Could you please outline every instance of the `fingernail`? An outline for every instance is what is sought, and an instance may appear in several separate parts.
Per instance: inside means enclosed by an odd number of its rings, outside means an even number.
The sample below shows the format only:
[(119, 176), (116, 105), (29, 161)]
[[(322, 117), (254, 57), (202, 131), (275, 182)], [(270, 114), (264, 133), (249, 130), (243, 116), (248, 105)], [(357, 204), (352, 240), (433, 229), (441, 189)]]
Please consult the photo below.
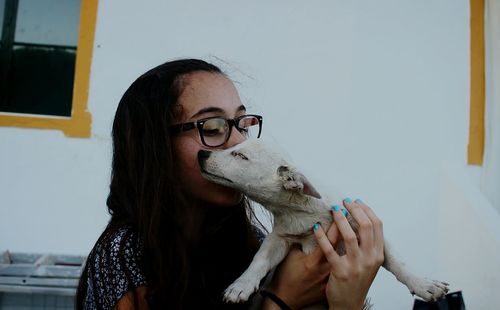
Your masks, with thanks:
[(316, 231), (320, 228), (320, 224), (319, 223), (315, 223), (313, 226), (313, 230)]
[(346, 198), (343, 200), (347, 203), (352, 203), (352, 199), (350, 198)]
[(363, 201), (359, 198), (358, 198), (354, 201), (358, 203), (363, 203)]
[(341, 211), (344, 215), (345, 216), (347, 217), (348, 213), (349, 212), (345, 209), (341, 209)]
[(339, 211), (340, 210), (340, 206), (338, 205), (334, 205), (330, 208), (334, 211)]

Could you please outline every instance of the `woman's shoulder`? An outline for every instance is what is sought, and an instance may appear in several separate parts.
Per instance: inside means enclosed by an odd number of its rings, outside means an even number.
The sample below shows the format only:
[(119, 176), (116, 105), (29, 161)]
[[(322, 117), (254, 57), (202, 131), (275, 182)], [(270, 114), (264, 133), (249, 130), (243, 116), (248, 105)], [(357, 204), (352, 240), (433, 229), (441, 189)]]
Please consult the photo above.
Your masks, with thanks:
[(131, 226), (123, 226), (113, 229), (108, 228), (99, 239), (87, 259), (86, 273), (87, 281), (87, 289), (85, 301), (87, 308), (96, 308), (111, 309), (121, 297), (122, 297), (131, 289), (146, 285), (146, 280), (143, 269), (143, 243), (137, 232)]
[(125, 260), (129, 259), (136, 260), (142, 257), (143, 246), (143, 242), (136, 231), (131, 226), (125, 225), (112, 229), (108, 228), (99, 239), (93, 249), (89, 256), (95, 255), (96, 256), (108, 256), (114, 259), (120, 259)]

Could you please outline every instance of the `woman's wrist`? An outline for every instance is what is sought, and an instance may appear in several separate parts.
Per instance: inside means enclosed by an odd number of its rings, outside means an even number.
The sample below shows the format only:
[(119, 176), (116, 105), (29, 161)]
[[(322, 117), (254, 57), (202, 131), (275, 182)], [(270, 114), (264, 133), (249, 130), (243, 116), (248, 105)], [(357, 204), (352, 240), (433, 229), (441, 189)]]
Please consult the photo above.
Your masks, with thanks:
[(263, 305), (263, 309), (270, 310), (292, 310), (292, 309), (284, 300), (274, 293), (268, 290), (263, 289), (260, 292), (264, 299)]
[[(296, 298), (297, 294), (296, 294), (294, 289), (288, 286), (278, 282), (276, 278), (273, 278), (273, 281), (266, 287), (262, 289), (272, 293), (285, 303), (290, 309), (299, 309), (303, 307)], [(274, 309), (282, 309), (278, 306), (279, 307)], [(264, 299), (269, 300), (269, 297)]]
[(264, 298), (262, 305), (262, 310), (281, 310), (281, 308), (271, 300), (267, 298)]
[(363, 310), (368, 308), (365, 308), (365, 304), (364, 300), (362, 303), (352, 303), (346, 304), (348, 303), (330, 302), (332, 301), (328, 300), (328, 309), (331, 310)]

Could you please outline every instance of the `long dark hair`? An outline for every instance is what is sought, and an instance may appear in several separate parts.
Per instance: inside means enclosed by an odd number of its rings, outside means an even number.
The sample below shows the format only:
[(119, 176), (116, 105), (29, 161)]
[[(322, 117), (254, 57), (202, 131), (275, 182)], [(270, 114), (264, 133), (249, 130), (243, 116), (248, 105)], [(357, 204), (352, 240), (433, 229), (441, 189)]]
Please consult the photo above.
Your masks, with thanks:
[[(182, 112), (177, 101), (185, 86), (185, 77), (192, 72), (203, 71), (218, 74), (223, 74), (219, 68), (202, 60), (184, 59), (165, 63), (150, 70), (138, 78), (126, 91), (119, 103), (113, 124), (112, 134), (113, 140), (113, 152), (110, 191), (107, 201), (107, 206), (111, 217), (110, 222), (98, 241), (102, 242), (105, 237), (124, 226), (132, 227), (141, 238), (143, 245), (143, 266), (147, 282), (147, 291), (155, 307), (172, 309), (184, 307), (194, 300), (190, 293), (210, 286), (204, 274), (200, 279), (199, 275), (204, 269), (193, 262), (193, 257), (207, 247), (201, 246), (197, 236), (208, 234), (201, 225), (206, 222), (207, 214), (190, 197), (186, 196), (179, 185), (175, 167), (176, 163), (169, 128)], [(245, 239), (241, 247), (249, 250), (243, 250), (237, 271), (231, 272), (230, 277), (235, 277), (249, 262), (257, 247), (256, 237), (250, 232), (251, 228), (248, 216), (248, 202), (245, 198), (239, 207), (231, 208), (231, 221), (240, 221), (232, 224), (232, 228), (237, 230), (228, 234), (241, 236)], [(90, 257), (83, 272), (77, 294), (77, 308), (82, 308), (87, 287), (87, 273)], [(223, 286), (230, 283), (221, 283), (217, 286)], [(215, 257), (213, 261), (220, 261), (219, 257)], [(222, 234), (213, 234), (219, 238)]]

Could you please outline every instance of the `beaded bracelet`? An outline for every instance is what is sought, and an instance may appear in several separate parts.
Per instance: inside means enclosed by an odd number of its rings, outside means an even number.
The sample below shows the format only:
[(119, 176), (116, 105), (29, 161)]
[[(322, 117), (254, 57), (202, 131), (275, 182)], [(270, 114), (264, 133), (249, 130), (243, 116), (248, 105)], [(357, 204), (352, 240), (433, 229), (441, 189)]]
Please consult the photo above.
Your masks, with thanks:
[(276, 295), (266, 290), (261, 290), (260, 293), (263, 297), (266, 297), (270, 299), (276, 304), (283, 310), (292, 310), (287, 304)]

